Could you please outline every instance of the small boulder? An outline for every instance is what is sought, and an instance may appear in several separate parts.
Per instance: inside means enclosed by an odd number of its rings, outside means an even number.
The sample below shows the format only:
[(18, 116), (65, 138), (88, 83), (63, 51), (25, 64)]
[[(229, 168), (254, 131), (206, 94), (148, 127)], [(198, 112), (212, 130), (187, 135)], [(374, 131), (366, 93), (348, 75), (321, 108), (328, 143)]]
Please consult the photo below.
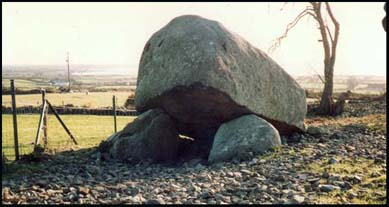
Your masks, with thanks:
[(208, 160), (211, 163), (229, 161), (234, 158), (241, 159), (246, 159), (250, 152), (255, 153), (261, 153), (273, 147), (281, 145), (281, 142), (279, 133), (270, 123), (255, 115), (245, 115), (221, 125), (215, 136), (213, 144)]
[(301, 204), (305, 201), (305, 197), (304, 197), (300, 195), (293, 195), (291, 201), (292, 204)]
[(318, 137), (319, 137), (325, 133), (326, 132), (323, 128), (319, 127), (311, 126), (307, 128), (307, 133), (317, 138)]
[(158, 205), (165, 204), (164, 200), (160, 199), (162, 198), (159, 198), (155, 199), (151, 199), (146, 201), (146, 204), (149, 205)]
[(331, 158), (328, 160), (328, 164), (334, 164), (338, 162), (335, 158)]
[(331, 185), (325, 184), (323, 185), (319, 185), (319, 189), (323, 192), (329, 192), (340, 189), (340, 187), (338, 186)]

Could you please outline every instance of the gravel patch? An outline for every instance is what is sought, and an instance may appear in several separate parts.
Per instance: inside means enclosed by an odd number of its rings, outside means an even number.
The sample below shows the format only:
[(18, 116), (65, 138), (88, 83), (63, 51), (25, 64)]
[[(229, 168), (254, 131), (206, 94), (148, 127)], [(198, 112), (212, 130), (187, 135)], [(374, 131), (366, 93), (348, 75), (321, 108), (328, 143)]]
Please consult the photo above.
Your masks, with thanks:
[(384, 134), (355, 127), (332, 128), (328, 126), (326, 133), (313, 136), (309, 134), (299, 135), (299, 142), (285, 142), (280, 149), (260, 155), (245, 161), (236, 161), (208, 165), (200, 160), (194, 160), (176, 165), (151, 164), (146, 162), (137, 164), (121, 163), (113, 161), (100, 161), (95, 151), (91, 150), (81, 153), (75, 152), (59, 155), (54, 155), (44, 162), (44, 166), (39, 173), (6, 180), (2, 180), (2, 204), (9, 204), (311, 204), (316, 202), (317, 197), (338, 190), (346, 192), (342, 200), (347, 203), (379, 185), (386, 187), (386, 183), (381, 183), (359, 187), (357, 192), (351, 188), (355, 185), (359, 185), (367, 176), (376, 177), (386, 174), (386, 170), (370, 175), (362, 174), (350, 174), (346, 176), (332, 173), (318, 173), (308, 171), (305, 167), (313, 163), (324, 163), (334, 165), (347, 161), (358, 162), (360, 158), (374, 160), (375, 165), (381, 165), (386, 169), (386, 138)]

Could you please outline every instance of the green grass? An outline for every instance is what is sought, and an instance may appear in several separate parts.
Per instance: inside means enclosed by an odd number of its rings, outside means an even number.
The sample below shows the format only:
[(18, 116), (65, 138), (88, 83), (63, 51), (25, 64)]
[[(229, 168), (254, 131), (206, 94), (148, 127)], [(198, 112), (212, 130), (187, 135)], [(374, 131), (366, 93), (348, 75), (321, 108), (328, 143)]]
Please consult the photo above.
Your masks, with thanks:
[[(60, 116), (76, 139), (79, 144), (76, 148), (81, 148), (97, 146), (100, 142), (110, 136), (114, 131), (113, 120), (112, 116), (75, 115), (74, 115), (62, 115)], [(20, 154), (26, 154), (32, 152), (33, 148), (33, 143), (35, 139), (39, 120), (39, 114), (35, 115), (17, 115), (18, 124), (19, 148)], [(49, 149), (53, 149), (60, 150), (72, 147), (76, 147), (58, 121), (55, 116), (50, 114), (48, 117), (48, 145)], [(8, 159), (14, 159), (14, 144), (12, 118), (12, 115), (2, 115), (2, 150), (6, 155)], [(126, 124), (133, 121), (135, 117), (131, 116), (117, 116), (117, 123), (118, 131), (122, 129)], [(41, 139), (40, 143), (44, 144)]]
[(125, 89), (129, 91), (132, 89), (135, 89), (135, 86), (98, 86), (94, 88), (97, 89), (105, 89), (109, 90), (116, 89), (121, 89), (121, 90)]
[[(75, 106), (82, 106), (95, 108), (102, 107), (112, 107), (112, 97), (114, 94), (117, 98), (117, 106), (123, 106), (127, 98), (130, 94), (130, 92), (90, 92), (87, 96), (86, 93), (50, 93), (46, 94), (47, 99), (54, 105), (58, 106), (62, 106), (64, 104), (72, 104)], [(42, 99), (40, 94), (29, 94), (27, 95), (16, 95), (16, 103), (17, 107), (31, 105), (36, 106), (41, 104)], [(6, 106), (11, 106), (11, 95), (2, 95), (2, 104)]]
[[(362, 183), (353, 185), (352, 191), (358, 194), (358, 197), (350, 199), (348, 197), (349, 192), (338, 190), (322, 195), (318, 196), (316, 203), (319, 204), (341, 204), (345, 203), (344, 200), (354, 204), (382, 204), (386, 202), (386, 188), (382, 185), (386, 183), (386, 170), (385, 165), (375, 164), (374, 160), (361, 158), (352, 159), (341, 157), (335, 157), (339, 161), (334, 164), (328, 164), (328, 159), (323, 159), (321, 162), (313, 163), (303, 167), (305, 171), (320, 174), (324, 172), (340, 174), (342, 176), (348, 176), (358, 174), (363, 175), (362, 179)], [(340, 128), (352, 125), (358, 125), (359, 127), (386, 134), (386, 114), (372, 114), (361, 117), (334, 118), (324, 117), (316, 117), (312, 119), (306, 119), (305, 123), (314, 126), (330, 125), (336, 128)], [(369, 187), (363, 187), (368, 185), (372, 185)], [(371, 176), (374, 174), (379, 176)], [(326, 179), (321, 181), (326, 182)]]
[[(348, 176), (352, 175), (359, 174), (363, 175), (361, 184), (354, 184), (352, 188), (352, 192), (359, 192), (359, 197), (349, 200), (350, 203), (361, 204), (381, 204), (385, 203), (386, 187), (377, 185), (386, 183), (386, 172), (385, 167), (380, 164), (374, 164), (374, 160), (368, 159), (359, 158), (354, 160), (345, 160), (340, 157), (336, 158), (340, 161), (334, 164), (328, 164), (328, 160), (324, 160), (319, 163), (312, 163), (306, 167), (306, 171), (317, 173), (322, 173), (324, 172), (340, 174), (342, 176)], [(342, 198), (344, 199), (347, 198), (348, 192), (344, 192), (337, 189), (336, 191), (323, 195), (318, 196), (316, 203), (321, 204), (339, 204), (343, 203)], [(368, 185), (372, 185), (370, 188), (362, 187)], [(374, 173), (378, 173), (380, 176), (373, 176)], [(365, 192), (360, 190), (365, 189)]]
[(331, 125), (337, 128), (343, 127), (351, 125), (356, 125), (356, 124), (360, 127), (371, 130), (371, 131), (375, 131), (386, 134), (386, 115), (384, 114), (371, 114), (366, 116), (360, 117), (335, 118), (333, 117), (319, 117), (309, 118), (305, 119), (305, 123), (311, 126)]
[[(49, 82), (47, 81), (42, 80), (38, 79), (15, 79), (14, 84), (20, 89), (29, 89), (45, 87), (51, 87)], [(5, 78), (7, 79), (2, 79), (2, 86), (5, 87), (10, 87), (10, 79)]]

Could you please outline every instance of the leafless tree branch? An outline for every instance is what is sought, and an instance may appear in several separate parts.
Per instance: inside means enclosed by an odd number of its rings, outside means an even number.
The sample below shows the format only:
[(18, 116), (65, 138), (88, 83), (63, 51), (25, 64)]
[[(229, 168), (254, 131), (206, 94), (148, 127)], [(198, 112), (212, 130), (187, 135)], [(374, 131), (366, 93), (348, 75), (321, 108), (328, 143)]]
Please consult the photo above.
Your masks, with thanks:
[(338, 22), (334, 16), (332, 12), (331, 8), (328, 2), (324, 2), (326, 3), (326, 8), (329, 15), (335, 27), (335, 36), (333, 40), (332, 40), (331, 63), (332, 64), (336, 63), (335, 62), (336, 54), (337, 41), (338, 42), (340, 26)]
[(327, 33), (328, 33), (331, 40), (332, 45), (334, 42), (334, 40), (332, 36), (331, 32), (327, 24), (325, 27), (327, 31)]
[(325, 84), (325, 81), (323, 77), (310, 65), (309, 64), (310, 69), (314, 71), (316, 75), (317, 75), (323, 84)]
[(281, 11), (283, 11), (284, 8), (288, 2), (284, 2), (280, 10)]
[(308, 7), (305, 9), (297, 15), (295, 19), (287, 25), (287, 26), (284, 33), (279, 37), (274, 40), (272, 44), (268, 50), (269, 54), (270, 53), (276, 49), (276, 48), (280, 46), (282, 39), (286, 38), (288, 34), (288, 33), (304, 16), (309, 15), (313, 16), (316, 20), (316, 15), (313, 13), (309, 11), (313, 9)]
[(326, 8), (331, 19), (335, 26), (335, 27), (339, 26), (339, 24), (335, 17), (334, 16), (328, 2), (325, 2), (326, 6)]
[(321, 75), (315, 71), (316, 73), (316, 74), (322, 82), (324, 85), (325, 83), (325, 81)]

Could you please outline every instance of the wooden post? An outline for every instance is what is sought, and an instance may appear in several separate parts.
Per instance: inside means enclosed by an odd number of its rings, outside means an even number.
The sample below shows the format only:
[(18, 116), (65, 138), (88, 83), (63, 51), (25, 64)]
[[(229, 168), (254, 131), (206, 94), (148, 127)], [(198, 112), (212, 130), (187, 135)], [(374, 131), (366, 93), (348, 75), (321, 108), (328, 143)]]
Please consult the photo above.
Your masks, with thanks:
[(15, 159), (18, 160), (19, 160), (19, 154), (18, 137), (17, 119), (16, 110), (16, 103), (14, 82), (13, 78), (11, 81), (10, 79), (11, 89), (12, 107), (13, 121), (14, 135), (14, 139), (15, 155)]
[[(43, 132), (43, 136), (44, 148), (48, 147), (47, 146), (48, 137), (47, 130), (48, 126), (47, 128), (47, 118), (48, 110), (45, 110), (43, 116), (43, 128), (42, 126)], [(46, 94), (45, 88), (44, 90), (43, 88), (41, 92), (42, 94), (42, 107), (43, 105), (43, 104), (46, 100), (45, 96)]]
[(116, 106), (115, 101), (116, 103), (115, 96), (114, 94), (113, 97), (113, 110), (114, 124), (114, 130), (115, 134), (117, 131), (117, 127), (116, 112)]
[(52, 111), (63, 127), (73, 141), (77, 146), (78, 144), (76, 140), (64, 123), (54, 108), (48, 100), (47, 99), (45, 103), (47, 103), (49, 107)]
[(69, 60), (70, 62), (69, 57), (69, 52), (67, 52), (67, 58), (66, 63), (67, 61), (68, 76), (68, 85), (69, 83), (68, 88), (68, 92), (72, 91), (71, 90), (71, 84), (70, 73)]
[(45, 111), (47, 106), (46, 102), (43, 102), (43, 105), (42, 110), (40, 116), (37, 132), (36, 137), (34, 144), (34, 151), (39, 143), (40, 134), (43, 124), (43, 119), (45, 115)]

